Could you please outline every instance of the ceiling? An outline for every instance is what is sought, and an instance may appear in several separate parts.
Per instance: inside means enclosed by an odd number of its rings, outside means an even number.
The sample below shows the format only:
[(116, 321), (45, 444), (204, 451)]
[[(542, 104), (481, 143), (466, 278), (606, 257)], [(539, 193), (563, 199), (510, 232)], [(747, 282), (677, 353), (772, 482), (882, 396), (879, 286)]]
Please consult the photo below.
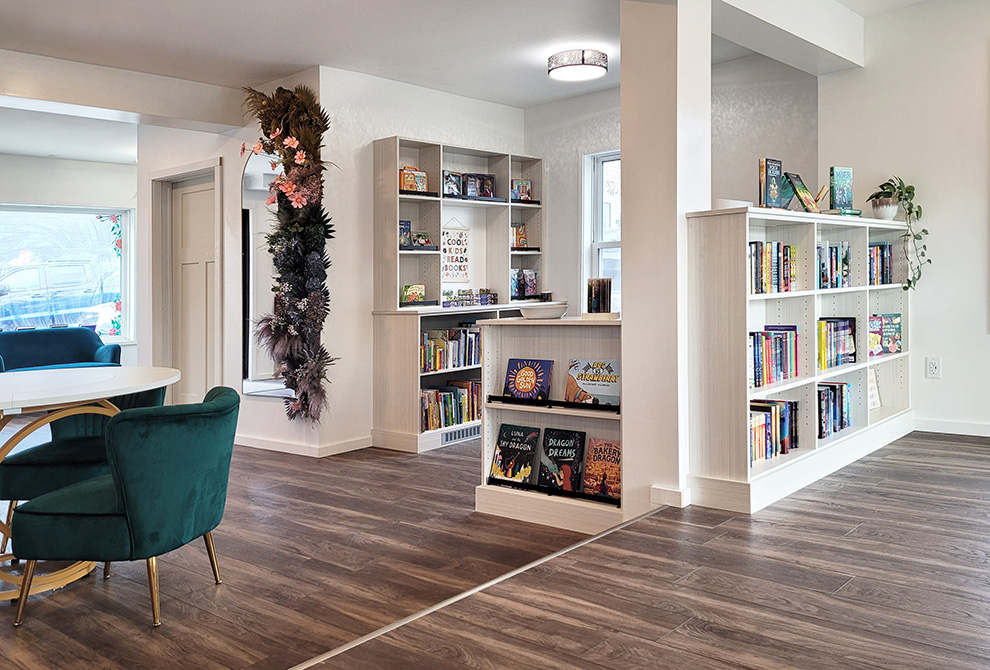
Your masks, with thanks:
[[(258, 86), (320, 64), (360, 72), (474, 98), (525, 108), (618, 86), (621, 66), (619, 47), (619, 0), (306, 0), (284, 5), (260, 0), (172, 0), (162, 3), (109, 0), (34, 0), (0, 3), (0, 48), (232, 87)], [(65, 136), (57, 156), (71, 159), (81, 153), (113, 162), (134, 162), (133, 125), (68, 116), (68, 124), (80, 134), (94, 138), (87, 150), (73, 147)], [(33, 112), (5, 109), (0, 103), (0, 152), (52, 156), (36, 139), (61, 133), (58, 115), (27, 116)], [(597, 48), (609, 54), (609, 74), (593, 82), (559, 82), (546, 77), (546, 57), (568, 48)], [(838, 0), (864, 17), (925, 0)], [(753, 54), (741, 46), (713, 37), (713, 62), (723, 62)]]

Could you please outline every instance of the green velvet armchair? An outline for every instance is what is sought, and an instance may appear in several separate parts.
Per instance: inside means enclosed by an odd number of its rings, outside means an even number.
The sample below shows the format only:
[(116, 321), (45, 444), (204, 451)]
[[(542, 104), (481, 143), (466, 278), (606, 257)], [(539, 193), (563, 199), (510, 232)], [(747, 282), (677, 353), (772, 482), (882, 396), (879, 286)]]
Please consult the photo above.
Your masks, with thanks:
[[(28, 500), (66, 486), (110, 473), (105, 443), (105, 430), (109, 417), (99, 414), (80, 414), (59, 419), (51, 423), (51, 440), (11, 454), (0, 463), (0, 500), (9, 500), (6, 522), (11, 523), (13, 510), (19, 501)], [(163, 405), (165, 391), (163, 387), (146, 391), (109, 398), (110, 402), (120, 410)], [(6, 551), (6, 537), (0, 543), (0, 554)]]
[(237, 392), (224, 386), (209, 390), (203, 403), (127, 410), (109, 419), (106, 431), (106, 446), (111, 473), (47, 493), (21, 504), (14, 510), (11, 533), (14, 556), (26, 560), (15, 624), (20, 625), (37, 560), (105, 561), (147, 560), (154, 626), (160, 625), (157, 557), (203, 536), (217, 583), (221, 581), (211, 534), (223, 517), (239, 400)]

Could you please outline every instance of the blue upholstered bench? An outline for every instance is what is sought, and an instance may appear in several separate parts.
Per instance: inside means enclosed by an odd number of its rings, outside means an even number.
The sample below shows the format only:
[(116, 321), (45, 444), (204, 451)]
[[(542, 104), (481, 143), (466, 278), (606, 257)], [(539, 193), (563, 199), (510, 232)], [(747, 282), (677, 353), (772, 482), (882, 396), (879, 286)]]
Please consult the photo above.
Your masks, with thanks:
[(101, 366), (114, 366), (120, 364), (120, 346), (116, 344), (105, 345), (97, 334), (88, 328), (74, 327), (0, 332), (0, 372), (29, 369)]

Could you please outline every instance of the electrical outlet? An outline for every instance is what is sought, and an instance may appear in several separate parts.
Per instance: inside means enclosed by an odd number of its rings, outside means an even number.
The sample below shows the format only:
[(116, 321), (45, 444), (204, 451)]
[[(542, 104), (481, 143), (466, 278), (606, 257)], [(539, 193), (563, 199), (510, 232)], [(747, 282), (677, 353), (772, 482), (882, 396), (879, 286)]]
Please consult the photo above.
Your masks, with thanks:
[(926, 378), (933, 379), (941, 379), (942, 375), (942, 362), (940, 357), (926, 357)]

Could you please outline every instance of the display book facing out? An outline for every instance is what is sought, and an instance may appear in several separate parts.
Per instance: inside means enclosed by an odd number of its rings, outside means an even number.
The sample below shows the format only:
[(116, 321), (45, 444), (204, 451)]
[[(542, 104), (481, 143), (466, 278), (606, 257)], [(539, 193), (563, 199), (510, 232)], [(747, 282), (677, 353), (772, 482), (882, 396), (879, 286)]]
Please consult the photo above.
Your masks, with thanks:
[(627, 510), (621, 502), (623, 494), (621, 428), (621, 366), (619, 322), (590, 322), (579, 319), (536, 320), (508, 319), (481, 323), (486, 350), (483, 368), (483, 391), (485, 395), (483, 430), (484, 451), (482, 481), (476, 492), (476, 510), (583, 532), (597, 532), (622, 521)]
[[(375, 141), (375, 277), (374, 302), (376, 310), (485, 306), (509, 303), (518, 299), (535, 299), (549, 287), (542, 286), (544, 237), (543, 159), (389, 136)], [(421, 192), (402, 188), (410, 173), (402, 169), (414, 165), (416, 176), (430, 186)]]
[[(877, 273), (876, 263), (887, 248), (897, 249), (906, 226), (900, 223), (863, 218), (751, 208), (689, 214), (688, 314), (690, 391), (689, 482), (694, 502), (741, 511), (754, 511), (910, 431), (913, 422), (909, 386), (909, 292), (901, 290), (907, 272), (894, 253), (885, 254), (886, 271)], [(764, 283), (755, 273), (754, 242), (768, 248), (789, 249), (786, 285), (777, 279)], [(878, 315), (897, 315), (900, 347), (871, 356), (866, 354), (877, 334)], [(868, 399), (871, 376), (880, 399), (879, 406), (871, 406)], [(891, 316), (888, 340), (896, 339)]]
[[(477, 320), (519, 315), (509, 296), (510, 268), (542, 271), (543, 223), (543, 163), (540, 159), (389, 136), (374, 142), (374, 389), (372, 442), (378, 446), (417, 453), (478, 436), (481, 429), (479, 384), (481, 354), (469, 334), (459, 334)], [(480, 186), (483, 195), (466, 198), (450, 197), (456, 180), (463, 188), (463, 174), (483, 175), (470, 181), (472, 192)], [(510, 202), (512, 180), (527, 180), (529, 201)], [(524, 225), (526, 250), (514, 252), (513, 221)], [(468, 363), (452, 365), (466, 356)]]

